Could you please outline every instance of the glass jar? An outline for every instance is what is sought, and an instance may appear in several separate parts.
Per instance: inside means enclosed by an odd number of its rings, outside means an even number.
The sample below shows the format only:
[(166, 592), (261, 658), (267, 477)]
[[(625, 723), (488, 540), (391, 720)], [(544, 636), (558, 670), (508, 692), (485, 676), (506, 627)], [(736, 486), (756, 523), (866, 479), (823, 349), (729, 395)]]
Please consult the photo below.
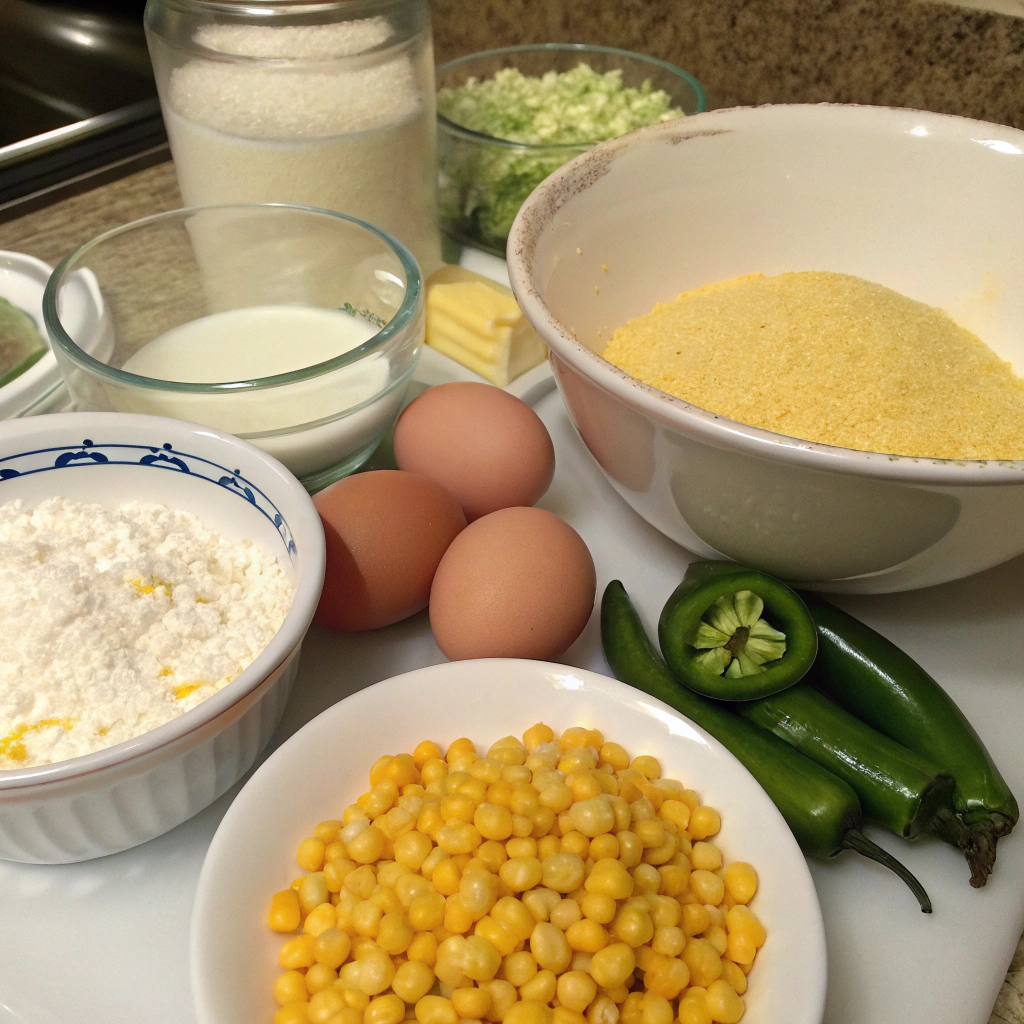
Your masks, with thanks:
[(317, 207), (358, 217), (395, 236), (410, 249), (427, 275), (440, 263), (440, 241), (436, 222), (435, 93), (429, 2), (423, 0), (147, 0), (145, 26), (170, 145), (185, 206), (233, 203), (290, 203)]

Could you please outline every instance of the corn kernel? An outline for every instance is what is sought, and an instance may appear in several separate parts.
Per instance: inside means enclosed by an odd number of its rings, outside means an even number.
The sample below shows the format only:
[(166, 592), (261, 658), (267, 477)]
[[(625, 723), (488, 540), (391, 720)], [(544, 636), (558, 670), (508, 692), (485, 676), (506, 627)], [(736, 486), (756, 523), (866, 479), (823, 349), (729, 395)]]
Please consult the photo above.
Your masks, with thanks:
[(755, 869), (749, 864), (744, 862), (733, 862), (726, 867), (724, 881), (727, 892), (737, 904), (747, 904), (756, 892), (757, 888), (757, 877)]
[(582, 913), (587, 919), (603, 925), (611, 922), (614, 918), (616, 911), (616, 900), (603, 893), (587, 891), (581, 904)]
[(435, 979), (434, 972), (431, 967), (421, 962), (410, 960), (404, 963), (397, 969), (391, 985), (393, 992), (407, 1003), (413, 1005), (431, 990)]
[(539, 968), (531, 950), (522, 950), (505, 956), (502, 965), (501, 971), (503, 978), (518, 988), (528, 983), (538, 972)]
[(566, 898), (556, 905), (549, 913), (549, 921), (563, 932), (573, 925), (581, 921), (582, 917), (582, 911), (579, 903), (570, 898)]
[(598, 996), (588, 1009), (586, 1017), (589, 1024), (617, 1024), (619, 1013), (615, 1003), (609, 996)]
[(565, 933), (567, 942), (572, 950), (592, 954), (608, 945), (611, 941), (608, 931), (596, 921), (587, 918), (569, 926)]
[(610, 930), (613, 936), (631, 947), (638, 947), (650, 942), (654, 933), (654, 927), (649, 914), (644, 910), (638, 907), (624, 906), (617, 914), (611, 926)]
[(269, 928), (280, 933), (286, 933), (294, 931), (299, 925), (301, 921), (301, 912), (298, 894), (290, 889), (275, 893), (272, 898), (268, 919)]
[(553, 1024), (553, 1009), (545, 1003), (534, 1001), (522, 1000), (513, 1004), (506, 1013), (503, 1019), (504, 1024)]
[(493, 1022), (502, 1021), (508, 1011), (518, 998), (515, 987), (505, 980), (495, 979), (489, 982), (481, 983), (480, 987), (487, 990), (491, 996), (491, 1007), (484, 1016), (487, 1020)]
[(293, 1002), (307, 1002), (308, 995), (305, 975), (297, 970), (289, 970), (277, 977), (274, 983), (273, 994), (279, 1006), (283, 1006)]
[(584, 887), (588, 893), (596, 893), (604, 895), (616, 900), (627, 898), (633, 893), (634, 881), (620, 860), (602, 859), (595, 864), (585, 882)]
[(691, 937), (703, 933), (711, 924), (710, 914), (706, 906), (693, 902), (682, 907), (681, 927), (687, 937)]
[(451, 1001), (445, 998), (428, 994), (420, 998), (415, 1005), (415, 1015), (419, 1024), (458, 1024), (458, 1016)]
[(406, 961), (417, 962), (433, 967), (436, 962), (437, 941), (432, 932), (418, 932), (414, 936), (405, 953)]
[(306, 972), (305, 979), (307, 990), (310, 996), (333, 986), (339, 976), (336, 970), (324, 964), (315, 963)]
[(494, 919), (502, 924), (520, 940), (524, 941), (530, 938), (536, 923), (536, 918), (523, 902), (511, 896), (507, 896), (498, 900), (491, 911), (491, 915)]
[(364, 1012), (370, 1001), (370, 997), (358, 989), (347, 989), (341, 989), (347, 1007), (358, 1012), (360, 1021)]
[(608, 797), (603, 795), (574, 803), (568, 810), (574, 829), (590, 839), (612, 831), (615, 825), (615, 814)]
[(572, 951), (563, 932), (550, 922), (537, 922), (530, 937), (530, 948), (539, 966), (544, 969), (559, 973), (566, 969), (571, 959)]
[(298, 970), (310, 967), (316, 962), (314, 950), (314, 939), (310, 936), (302, 934), (284, 943), (279, 952), (278, 960), (281, 967), (286, 970)]
[(532, 889), (541, 882), (543, 875), (542, 862), (535, 857), (512, 857), (502, 865), (499, 871), (499, 877), (514, 892), (522, 892)]
[(597, 984), (588, 973), (570, 970), (562, 974), (557, 981), (557, 996), (561, 1004), (582, 1013), (596, 997), (597, 991)]
[(337, 917), (335, 906), (330, 903), (323, 903), (312, 910), (307, 916), (303, 926), (304, 932), (316, 938), (323, 932), (336, 927)]
[(304, 1002), (293, 1002), (279, 1008), (276, 1012), (274, 1018), (274, 1024), (309, 1024), (308, 1008), (308, 1004)]
[(746, 992), (747, 986), (747, 980), (745, 975), (738, 965), (730, 960), (723, 959), (722, 964), (722, 979), (732, 987), (737, 994), (742, 996)]
[(626, 944), (621, 942), (612, 944), (592, 954), (590, 972), (596, 983), (603, 988), (613, 988), (623, 983), (632, 972), (635, 966), (635, 958), (632, 948)]
[(492, 1002), (490, 992), (483, 988), (464, 988), (454, 990), (451, 995), (451, 1001), (460, 1018), (475, 1020), (481, 1020), (490, 1008)]
[(475, 920), (474, 916), (463, 906), (460, 896), (456, 894), (446, 899), (443, 927), (453, 934), (464, 935), (472, 930)]
[(557, 975), (549, 969), (540, 970), (529, 982), (520, 987), (519, 993), (521, 1000), (548, 1003), (555, 997), (557, 987)]
[(719, 833), (721, 826), (721, 819), (717, 811), (709, 807), (701, 805), (692, 810), (689, 824), (686, 828), (693, 840), (702, 840)]
[(405, 953), (414, 936), (414, 930), (406, 916), (396, 913), (386, 913), (380, 920), (376, 941), (383, 951), (391, 955)]
[(703, 936), (716, 950), (720, 957), (726, 953), (728, 946), (728, 941), (725, 929), (717, 925), (713, 925), (705, 931)]
[(675, 1014), (670, 1002), (664, 997), (654, 992), (648, 991), (644, 997), (641, 1008), (641, 1018), (642, 1024), (672, 1024)]
[(686, 987), (690, 980), (690, 972), (686, 963), (680, 959), (668, 956), (659, 956), (657, 960), (652, 962), (645, 973), (644, 982), (647, 989), (667, 999), (675, 999)]
[(490, 915), (486, 915), (477, 922), (474, 930), (474, 934), (486, 939), (494, 946), (503, 957), (507, 957), (513, 953), (520, 941), (514, 933)]
[(640, 864), (643, 854), (643, 847), (639, 838), (631, 830), (617, 832), (616, 837), (619, 844), (618, 861), (626, 868), (634, 868)]
[(706, 987), (721, 976), (722, 970), (721, 959), (716, 949), (704, 938), (694, 938), (687, 942), (682, 954), (682, 960), (689, 969), (692, 982), (697, 986)]
[(741, 966), (752, 963), (757, 949), (764, 943), (766, 936), (764, 927), (752, 912), (744, 905), (737, 905), (726, 913), (726, 924), (728, 932), (727, 957)]
[(706, 1005), (712, 1021), (722, 1024), (736, 1024), (742, 1016), (744, 1011), (744, 1003), (738, 994), (724, 980), (716, 980), (707, 986)]
[(412, 755), (415, 766), (422, 771), (423, 766), (429, 761), (440, 758), (440, 750), (435, 742), (428, 740), (423, 740), (415, 747)]
[(700, 870), (694, 870), (690, 876), (690, 888), (705, 905), (717, 906), (723, 899), (725, 892), (725, 883), (720, 877), (708, 871)]
[(533, 916), (536, 921), (548, 921), (550, 912), (561, 900), (561, 895), (549, 889), (543, 888), (537, 888), (522, 894), (521, 901)]

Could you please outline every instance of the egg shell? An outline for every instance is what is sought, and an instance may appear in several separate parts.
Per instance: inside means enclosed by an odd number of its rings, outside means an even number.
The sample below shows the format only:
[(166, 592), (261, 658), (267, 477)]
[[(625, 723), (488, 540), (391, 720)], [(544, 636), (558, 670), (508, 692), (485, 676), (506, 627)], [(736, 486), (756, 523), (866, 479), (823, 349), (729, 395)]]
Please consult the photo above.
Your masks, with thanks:
[(335, 483), (313, 497), (324, 527), (326, 542), (326, 580), (313, 623), (346, 632), (379, 628), (401, 620), (427, 607), (434, 572), (453, 539), (466, 527), (466, 520), (458, 501), (439, 484), (418, 474), (385, 469), (353, 475)]
[(432, 387), (414, 400), (402, 413), (394, 430), (394, 453), (399, 468), (424, 474), (454, 493), (470, 522), (501, 508), (534, 505), (549, 488), (555, 469), (554, 448), (548, 431), (533, 409), (520, 399), (488, 383), (458, 382)]
[(452, 543), (438, 567), (430, 594), (430, 620), (436, 643), (449, 659), (508, 657), (549, 660), (563, 653), (583, 631), (594, 605), (596, 578), (594, 563), (586, 544), (575, 530), (553, 513), (530, 506), (498, 510), (471, 523)]

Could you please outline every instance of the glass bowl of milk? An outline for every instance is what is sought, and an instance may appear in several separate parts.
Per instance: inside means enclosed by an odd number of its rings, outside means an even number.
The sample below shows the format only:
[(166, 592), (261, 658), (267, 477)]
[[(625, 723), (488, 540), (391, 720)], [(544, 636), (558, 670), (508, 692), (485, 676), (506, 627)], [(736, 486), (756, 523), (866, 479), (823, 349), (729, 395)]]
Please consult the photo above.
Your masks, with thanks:
[[(62, 373), (77, 409), (150, 413), (210, 425), (251, 441), (279, 459), (313, 492), (355, 470), (370, 456), (398, 414), (424, 339), (424, 303), (421, 276), (416, 260), (402, 244), (372, 224), (339, 213), (289, 205), (224, 205), (177, 210), (148, 217), (105, 233), (72, 252), (56, 268), (43, 296), (44, 319)], [(93, 302), (83, 301), (82, 276), (95, 283)]]

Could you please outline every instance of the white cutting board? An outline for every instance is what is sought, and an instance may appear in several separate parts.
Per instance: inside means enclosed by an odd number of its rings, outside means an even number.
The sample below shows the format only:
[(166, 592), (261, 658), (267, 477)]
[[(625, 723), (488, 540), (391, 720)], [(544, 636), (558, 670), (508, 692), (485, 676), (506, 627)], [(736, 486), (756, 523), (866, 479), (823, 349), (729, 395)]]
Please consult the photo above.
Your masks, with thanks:
[[(136, 1020), (154, 1024), (195, 1024), (188, 984), (187, 941), (191, 904), (204, 852), (236, 788), (198, 817), (138, 849), (80, 865), (45, 867), (0, 863), (0, 1024), (106, 1024)], [(871, 836), (902, 858), (928, 888), (936, 911), (927, 918), (894, 875), (852, 854), (812, 867), (824, 911), (830, 959), (828, 1024), (985, 1024), (1024, 922), (1024, 828), (1000, 847), (996, 872), (985, 891), (971, 890), (961, 855), (938, 843), (907, 844), (872, 829)], [(1024, 709), (1024, 683), (1018, 681), (1024, 658), (1024, 561), (1020, 560), (964, 582), (905, 595), (849, 599), (840, 602), (895, 640), (945, 684), (983, 736), (1016, 792), (1024, 797), (1024, 759), (1018, 754)], [(570, 425), (558, 393), (548, 393), (535, 406), (553, 434), (557, 456), (556, 481), (540, 504), (564, 517), (580, 531), (595, 556), (600, 591), (611, 578), (621, 578), (652, 629), (667, 595), (681, 578), (690, 556), (641, 520), (604, 481)], [(271, 749), (323, 709), (368, 684), (441, 659), (424, 613), (388, 629), (352, 636), (312, 630), (305, 645), (295, 689)], [(595, 616), (564, 660), (606, 673)], [(224, 963), (223, 970), (245, 970), (245, 965)]]

